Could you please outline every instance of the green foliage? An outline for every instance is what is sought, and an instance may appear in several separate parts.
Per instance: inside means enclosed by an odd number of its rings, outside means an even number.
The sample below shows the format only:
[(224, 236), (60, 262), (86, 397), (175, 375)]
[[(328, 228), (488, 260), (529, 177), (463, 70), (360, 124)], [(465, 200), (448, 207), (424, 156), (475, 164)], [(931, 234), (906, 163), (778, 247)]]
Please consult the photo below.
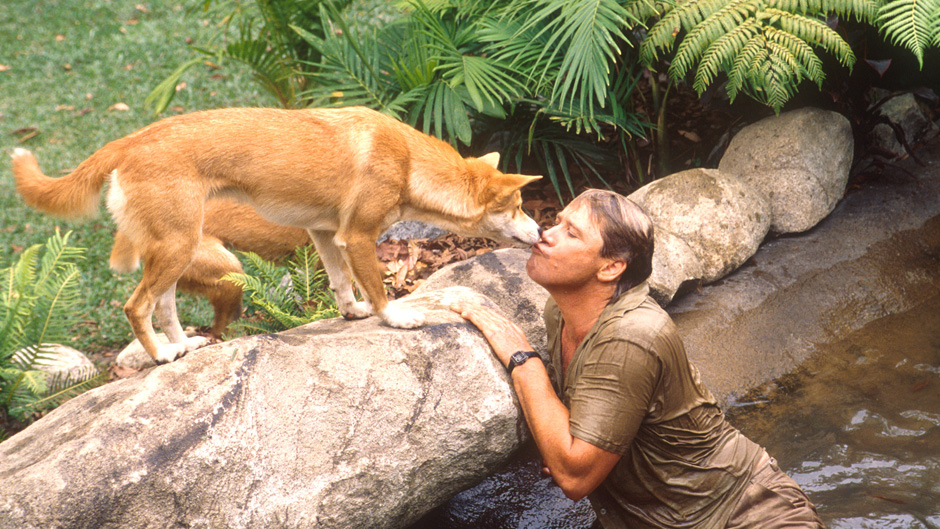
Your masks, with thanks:
[(311, 246), (297, 248), (293, 257), (284, 265), (266, 261), (253, 252), (241, 253), (246, 259), (245, 274), (227, 274), (223, 279), (239, 285), (248, 296), (248, 316), (231, 324), (231, 331), (247, 334), (272, 333), (296, 327), (317, 320), (339, 316), (335, 303), (326, 286), (327, 282), (325, 272), (318, 268), (319, 259)]
[[(221, 63), (225, 60), (237, 61), (249, 67), (256, 81), (284, 108), (304, 107), (308, 103), (297, 96), (307, 87), (304, 67), (313, 67), (319, 60), (318, 52), (294, 31), (290, 27), (319, 28), (320, 6), (328, 0), (192, 0), (189, 13), (200, 11), (220, 20), (216, 35), (205, 44), (191, 46), (197, 56), (187, 61), (156, 87), (146, 100), (156, 115), (165, 110), (174, 97), (177, 85), (190, 68), (206, 61)], [(330, 0), (332, 5), (347, 5), (350, 0)]]
[[(577, 167), (584, 176), (598, 176), (603, 165), (616, 158), (617, 150), (599, 149), (596, 141), (602, 137), (628, 138), (645, 135), (646, 124), (627, 108), (639, 73), (620, 55), (630, 17), (614, 0), (543, 1), (529, 0), (506, 0), (497, 2), (408, 0), (401, 16), (380, 27), (359, 28), (349, 24), (343, 14), (324, 5), (321, 17), (324, 29), (315, 34), (297, 26), (296, 31), (321, 53), (321, 63), (311, 70), (310, 99), (318, 106), (364, 105), (395, 116), (425, 132), (475, 149), (497, 144), (511, 155), (503, 157), (504, 167), (512, 163), (519, 172), (528, 160), (549, 176), (560, 196), (565, 182), (569, 191), (573, 189), (571, 167)], [(326, 27), (335, 27), (339, 31), (325, 31)]]
[(56, 406), (71, 397), (105, 381), (108, 375), (99, 376), (94, 370), (76, 377), (57, 377), (50, 379), (37, 367), (48, 357), (47, 344), (68, 342), (70, 331), (76, 324), (74, 309), (79, 303), (79, 272), (75, 262), (82, 258), (84, 250), (68, 246), (69, 233), (62, 235), (57, 233), (43, 245), (37, 244), (25, 250), (14, 265), (0, 270), (0, 380), (0, 414), (21, 421), (27, 421), (32, 413)]
[(892, 43), (906, 47), (915, 55), (921, 68), (923, 68), (923, 55), (928, 47), (940, 47), (940, 0), (895, 0), (886, 3), (880, 7), (877, 19), (881, 29)]
[(820, 86), (825, 77), (821, 60), (813, 49), (818, 47), (836, 57), (841, 64), (850, 67), (855, 64), (855, 55), (846, 41), (826, 24), (826, 15), (832, 13), (844, 16), (851, 14), (864, 22), (873, 22), (878, 4), (869, 0), (689, 0), (662, 4), (664, 8), (660, 17), (650, 28), (640, 47), (640, 59), (652, 66), (662, 54), (676, 48), (668, 72), (673, 80), (683, 79), (690, 70), (696, 69), (692, 88), (702, 94), (718, 77), (719, 73), (726, 73), (728, 80), (726, 89), (732, 100), (742, 92), (778, 111), (796, 92), (801, 82), (806, 78)]

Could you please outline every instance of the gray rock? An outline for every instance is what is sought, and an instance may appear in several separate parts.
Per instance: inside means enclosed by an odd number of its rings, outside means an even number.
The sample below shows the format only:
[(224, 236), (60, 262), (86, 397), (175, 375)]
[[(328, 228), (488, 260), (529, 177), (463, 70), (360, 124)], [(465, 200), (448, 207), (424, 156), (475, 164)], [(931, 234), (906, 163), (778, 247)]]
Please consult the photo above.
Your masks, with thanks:
[(433, 225), (418, 221), (408, 220), (395, 223), (384, 233), (379, 237), (378, 242), (381, 242), (387, 239), (402, 240), (433, 238), (448, 233), (447, 231)]
[[(115, 359), (115, 364), (122, 367), (137, 370), (153, 367), (157, 365), (151, 356), (146, 351), (141, 344), (136, 338), (122, 350)], [(158, 341), (165, 344), (170, 342), (163, 332), (156, 334)], [(187, 336), (192, 337), (198, 333), (192, 328), (187, 327), (184, 332)]]
[(692, 249), (683, 239), (664, 229), (655, 230), (654, 241), (653, 270), (649, 280), (651, 295), (662, 306), (666, 306), (685, 285), (701, 283), (704, 274), (701, 261)]
[(853, 156), (854, 141), (850, 121), (837, 113), (811, 108), (803, 108), (765, 119), (744, 128), (733, 138), (717, 167), (721, 172), (739, 176), (762, 192), (769, 199), (771, 211), (771, 231), (778, 233), (794, 233), (808, 230), (828, 215), (843, 196)]
[(629, 198), (641, 206), (654, 221), (655, 244), (654, 261), (658, 266), (651, 281), (664, 286), (669, 299), (681, 283), (695, 278), (696, 273), (706, 283), (719, 279), (743, 264), (757, 249), (767, 232), (770, 220), (768, 205), (764, 196), (741, 179), (713, 169), (691, 169), (654, 181), (631, 194)]
[(525, 267), (531, 251), (519, 249), (503, 249), (487, 253), (471, 259), (451, 264), (434, 273), (414, 293), (418, 294), (460, 285), (470, 286), (494, 302), (505, 314), (510, 315), (525, 331), (530, 342), (536, 350), (541, 351), (547, 346), (542, 315), (545, 303), (548, 298), (547, 292), (528, 277)]
[(400, 528), (502, 466), (525, 437), (525, 429), (506, 373), (479, 332), (445, 307), (463, 296), (490, 303), (468, 289), (452, 288), (411, 296), (406, 303), (428, 312), (428, 325), (416, 330), (391, 329), (374, 318), (350, 322), (336, 319), (313, 323), (284, 333), (240, 339), (200, 349), (179, 360), (97, 388), (70, 401), (0, 445), (0, 529), (201, 527), (206, 528)]
[[(891, 93), (882, 92), (878, 93), (879, 100), (884, 97), (889, 97), (878, 109), (878, 113), (900, 127), (908, 144), (912, 146), (935, 136), (940, 132), (940, 128), (932, 122), (913, 94), (907, 93), (892, 96)], [(897, 135), (892, 127), (883, 123), (879, 123), (872, 130), (872, 138), (873, 144), (889, 152), (894, 153), (895, 157), (903, 156), (907, 152), (898, 139)]]
[[(81, 380), (96, 375), (99, 371), (92, 361), (83, 353), (71, 347), (59, 344), (45, 344), (41, 354), (34, 363), (32, 367), (46, 373), (48, 378), (67, 377), (73, 380)], [(23, 352), (15, 352), (13, 358), (21, 363), (24, 359)]]

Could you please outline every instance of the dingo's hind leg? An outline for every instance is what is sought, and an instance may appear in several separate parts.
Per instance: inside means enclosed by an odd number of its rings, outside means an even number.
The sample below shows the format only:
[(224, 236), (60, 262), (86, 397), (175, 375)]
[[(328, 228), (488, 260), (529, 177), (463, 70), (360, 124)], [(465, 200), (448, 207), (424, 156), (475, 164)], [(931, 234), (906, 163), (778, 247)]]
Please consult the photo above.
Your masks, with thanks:
[[(158, 363), (164, 363), (172, 361), (180, 355), (201, 344), (199, 339), (190, 339), (185, 336), (177, 318), (175, 303), (176, 284), (191, 262), (199, 239), (199, 225), (198, 220), (193, 231), (186, 233), (174, 233), (169, 230), (163, 231), (164, 239), (141, 241), (140, 249), (144, 262), (143, 277), (132, 295), (125, 305), (124, 310), (134, 333), (150, 356)], [(155, 312), (161, 325), (171, 343), (167, 344), (160, 344), (153, 330), (152, 317)]]
[(175, 302), (176, 282), (156, 299), (155, 312), (159, 325), (169, 340), (170, 344), (181, 345), (184, 350), (178, 351), (179, 347), (172, 347), (176, 356), (182, 355), (207, 343), (208, 339), (202, 336), (187, 337), (179, 321)]

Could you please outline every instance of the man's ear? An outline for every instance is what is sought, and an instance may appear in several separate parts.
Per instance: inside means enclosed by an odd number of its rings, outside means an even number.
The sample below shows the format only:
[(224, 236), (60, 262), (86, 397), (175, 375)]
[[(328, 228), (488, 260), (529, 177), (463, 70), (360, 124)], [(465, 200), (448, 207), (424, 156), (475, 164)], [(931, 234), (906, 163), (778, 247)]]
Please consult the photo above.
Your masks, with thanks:
[(626, 261), (619, 259), (608, 259), (606, 264), (597, 272), (598, 279), (603, 282), (610, 282), (617, 281), (621, 274), (625, 272), (628, 263)]

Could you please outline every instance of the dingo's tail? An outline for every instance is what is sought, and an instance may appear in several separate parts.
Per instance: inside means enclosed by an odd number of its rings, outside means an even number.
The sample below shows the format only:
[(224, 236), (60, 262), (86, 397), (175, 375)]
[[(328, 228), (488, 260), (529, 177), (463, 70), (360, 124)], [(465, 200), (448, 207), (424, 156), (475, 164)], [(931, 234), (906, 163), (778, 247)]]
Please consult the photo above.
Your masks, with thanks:
[(100, 151), (80, 164), (78, 168), (63, 178), (52, 178), (43, 174), (34, 155), (27, 149), (17, 148), (12, 152), (13, 170), (17, 191), (28, 205), (51, 215), (68, 219), (91, 216), (97, 212), (99, 204), (99, 195), (105, 180), (113, 169), (109, 155), (105, 156)]

